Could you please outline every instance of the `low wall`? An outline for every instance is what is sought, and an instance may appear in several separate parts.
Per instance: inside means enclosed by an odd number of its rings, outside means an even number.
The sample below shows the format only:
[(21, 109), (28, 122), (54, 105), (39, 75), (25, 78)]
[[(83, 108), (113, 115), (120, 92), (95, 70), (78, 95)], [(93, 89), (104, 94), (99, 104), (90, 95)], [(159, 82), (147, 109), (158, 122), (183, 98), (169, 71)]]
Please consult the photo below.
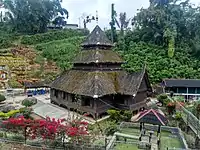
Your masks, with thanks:
[[(161, 125), (161, 130), (164, 131), (172, 132), (176, 134), (182, 143), (185, 149), (187, 150), (188, 148), (188, 146), (183, 134), (182, 133), (181, 129), (176, 127), (162, 126)], [(140, 124), (139, 123), (123, 122), (122, 122), (119, 127), (119, 129), (121, 128), (132, 127), (139, 128)], [(145, 128), (149, 130), (157, 131), (158, 130), (158, 126), (153, 125), (149, 124), (145, 124)]]

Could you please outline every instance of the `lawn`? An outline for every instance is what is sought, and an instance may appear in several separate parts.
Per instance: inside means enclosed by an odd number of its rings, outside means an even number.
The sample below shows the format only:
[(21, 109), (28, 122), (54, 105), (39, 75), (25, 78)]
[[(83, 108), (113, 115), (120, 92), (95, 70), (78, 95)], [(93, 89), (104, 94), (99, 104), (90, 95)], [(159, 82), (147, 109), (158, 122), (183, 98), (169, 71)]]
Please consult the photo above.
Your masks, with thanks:
[[(161, 150), (165, 150), (168, 148), (166, 147), (175, 148), (183, 148), (183, 145), (181, 141), (177, 136), (178, 135), (175, 135), (170, 132), (166, 131), (162, 131), (161, 134)], [(128, 127), (130, 128), (122, 128), (121, 127), (120, 132), (126, 134), (139, 136), (140, 132), (139, 128), (132, 128)], [(124, 150), (123, 149), (127, 150), (131, 149), (135, 150), (133, 149), (138, 149), (136, 145), (126, 144), (117, 144), (116, 147), (116, 149), (120, 149)], [(133, 141), (130, 140), (126, 140), (131, 142)], [(123, 140), (123, 138), (120, 138), (120, 140)]]
[(179, 138), (175, 135), (171, 134), (173, 133), (167, 132), (163, 132), (162, 130), (161, 135), (161, 148), (162, 150), (166, 150), (168, 148), (166, 147), (175, 148), (183, 148), (183, 145)]
[(125, 127), (123, 128), (121, 128), (120, 131), (121, 133), (126, 134), (138, 136), (140, 135), (140, 131), (139, 128), (132, 127), (134, 128), (128, 127), (127, 128)]
[(141, 150), (139, 149), (138, 149), (137, 145), (130, 144), (116, 143), (116, 147), (115, 145), (114, 150)]

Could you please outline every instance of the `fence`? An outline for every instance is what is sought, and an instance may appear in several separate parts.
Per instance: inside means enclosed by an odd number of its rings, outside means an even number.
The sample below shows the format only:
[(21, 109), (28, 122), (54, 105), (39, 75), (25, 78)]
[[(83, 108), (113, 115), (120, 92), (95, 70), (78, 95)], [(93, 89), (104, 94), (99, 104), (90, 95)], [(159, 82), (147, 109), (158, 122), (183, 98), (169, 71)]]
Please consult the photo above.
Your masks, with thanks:
[(190, 127), (196, 135), (200, 138), (200, 120), (195, 117), (191, 112), (184, 108), (181, 104), (177, 103), (177, 104), (179, 108), (180, 109), (177, 109), (175, 110), (181, 112), (182, 117), (185, 123), (189, 126), (190, 126)]
[[(163, 131), (167, 131), (177, 135), (177, 136), (182, 143), (184, 148), (187, 149), (188, 149), (188, 146), (186, 141), (184, 137), (180, 128), (174, 127), (165, 126), (161, 126), (161, 130)], [(138, 123), (122, 122), (119, 127), (119, 129), (126, 128), (138, 128), (139, 131), (139, 125), (140, 127), (139, 123)], [(156, 130), (158, 130), (158, 126), (153, 125), (149, 124), (145, 124), (145, 128), (148, 130), (158, 131)], [(174, 148), (168, 148), (170, 149), (174, 149)], [(175, 150), (179, 150), (177, 149), (175, 149)]]
[[(200, 120), (189, 111), (183, 106), (179, 103), (176, 103), (176, 110), (177, 112), (181, 112), (181, 114), (182, 118), (187, 125), (188, 126), (190, 127), (197, 136), (199, 139), (200, 137)], [(176, 100), (173, 100), (173, 99), (169, 97), (170, 100), (174, 102)]]
[[(110, 142), (104, 137), (98, 137), (99, 139), (97, 140), (102, 140), (101, 143), (103, 140), (103, 143), (98, 144), (95, 144), (96, 141), (94, 140), (92, 144), (92, 142), (88, 142), (88, 140), (85, 140), (85, 142), (77, 143), (65, 142), (61, 142), (63, 141), (62, 139), (50, 140), (37, 139), (35, 140), (30, 139), (30, 140), (25, 138), (25, 136), (21, 133), (20, 135), (19, 133), (15, 134), (14, 132), (9, 132), (6, 130), (1, 128), (0, 131), (0, 141), (2, 142), (19, 144), (24, 145), (28, 147), (33, 147), (38, 149), (43, 148), (47, 149), (64, 150), (105, 150), (107, 142), (108, 143)], [(89, 139), (93, 137), (88, 136), (84, 138), (88, 139), (86, 138), (88, 137)]]

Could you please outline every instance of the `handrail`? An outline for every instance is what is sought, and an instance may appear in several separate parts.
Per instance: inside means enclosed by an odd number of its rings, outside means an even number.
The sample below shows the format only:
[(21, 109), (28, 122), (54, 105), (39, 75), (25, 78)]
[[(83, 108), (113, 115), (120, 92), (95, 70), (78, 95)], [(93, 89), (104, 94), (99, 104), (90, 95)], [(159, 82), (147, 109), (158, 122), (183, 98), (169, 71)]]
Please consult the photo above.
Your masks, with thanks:
[[(177, 102), (176, 105), (178, 105), (178, 107), (176, 107), (176, 111), (180, 111), (181, 112), (181, 116), (185, 123), (189, 126), (190, 126), (190, 127), (193, 131), (198, 137), (199, 139), (200, 137), (200, 120), (189, 111), (183, 106), (179, 103), (178, 103), (178, 101), (171, 98), (171, 97), (167, 97), (171, 100), (169, 101), (176, 102)], [(177, 109), (178, 108), (180, 109)]]

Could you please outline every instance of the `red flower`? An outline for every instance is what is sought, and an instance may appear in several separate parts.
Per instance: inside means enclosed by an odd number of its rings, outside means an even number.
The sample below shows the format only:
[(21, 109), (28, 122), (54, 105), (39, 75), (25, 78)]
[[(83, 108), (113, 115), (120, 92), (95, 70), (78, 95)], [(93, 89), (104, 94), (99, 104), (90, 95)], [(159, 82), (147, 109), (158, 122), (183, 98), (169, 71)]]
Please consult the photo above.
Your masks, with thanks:
[(81, 125), (88, 125), (88, 122), (84, 121), (80, 122)]

